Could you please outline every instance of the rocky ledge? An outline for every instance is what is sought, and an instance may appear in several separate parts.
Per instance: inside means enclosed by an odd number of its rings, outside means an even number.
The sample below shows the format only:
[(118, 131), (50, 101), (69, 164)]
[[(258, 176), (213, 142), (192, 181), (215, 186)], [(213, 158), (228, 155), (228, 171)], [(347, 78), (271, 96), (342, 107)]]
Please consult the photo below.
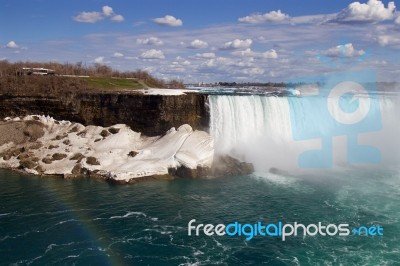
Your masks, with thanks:
[(22, 119), (18, 118), (7, 118), (4, 122), (0, 122), (0, 167), (19, 170), (27, 173), (41, 175), (60, 175), (66, 178), (72, 178), (85, 176), (98, 178), (117, 183), (130, 183), (146, 179), (169, 179), (177, 177), (195, 178), (202, 177), (215, 177), (248, 174), (254, 171), (251, 164), (244, 163), (228, 156), (214, 156), (214, 144), (210, 135), (206, 131), (193, 130), (191, 126), (184, 124), (177, 129), (171, 128), (163, 136), (148, 137), (134, 131), (128, 126), (124, 124), (117, 124), (109, 127), (93, 126), (85, 126), (81, 124), (67, 121), (59, 121), (52, 118), (38, 115), (29, 115)]
[(50, 93), (47, 95), (32, 95), (0, 94), (0, 119), (7, 117), (23, 117), (32, 114), (48, 115), (58, 120), (66, 120), (80, 123), (86, 126), (93, 125), (109, 127), (115, 124), (125, 124), (135, 131), (150, 136), (158, 136), (163, 134), (168, 130), (173, 127), (177, 128), (184, 124), (189, 124), (194, 130), (207, 130), (209, 122), (209, 115), (207, 111), (207, 95), (203, 95), (195, 93), (182, 92), (174, 90), (150, 89), (152, 90), (123, 92), (124, 91), (108, 92), (66, 92), (55, 96)]

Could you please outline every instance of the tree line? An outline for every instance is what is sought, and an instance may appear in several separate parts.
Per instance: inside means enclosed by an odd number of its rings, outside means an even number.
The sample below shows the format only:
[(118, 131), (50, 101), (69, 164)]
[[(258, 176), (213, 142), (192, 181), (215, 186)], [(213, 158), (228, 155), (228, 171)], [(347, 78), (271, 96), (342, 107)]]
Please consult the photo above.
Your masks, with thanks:
[(112, 69), (110, 66), (99, 64), (87, 65), (80, 62), (72, 64), (70, 63), (44, 62), (18, 62), (12, 63), (6, 60), (2, 60), (0, 63), (0, 79), (19, 75), (23, 67), (32, 68), (45, 68), (54, 70), (57, 75), (87, 76), (96, 77), (132, 78), (140, 80), (159, 88), (184, 88), (183, 82), (178, 80), (164, 81), (153, 76), (149, 73), (141, 70), (129, 71), (120, 71)]

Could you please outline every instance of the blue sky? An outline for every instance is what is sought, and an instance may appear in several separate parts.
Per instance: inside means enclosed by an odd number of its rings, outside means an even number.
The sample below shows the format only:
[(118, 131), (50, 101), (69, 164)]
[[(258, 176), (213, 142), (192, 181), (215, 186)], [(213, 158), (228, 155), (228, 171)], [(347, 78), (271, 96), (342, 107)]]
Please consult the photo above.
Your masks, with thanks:
[(88, 65), (97, 63), (106, 64), (119, 70), (146, 70), (161, 78), (177, 78), (189, 82), (240, 81), (284, 81), (290, 78), (328, 74), (335, 71), (371, 68), (377, 71), (379, 79), (383, 81), (400, 81), (399, 55), (400, 49), (400, 12), (396, 11), (397, 2), (372, 0), (357, 2), (352, 1), (244, 0), (154, 0), (144, 1), (108, 0), (67, 1), (55, 0), (0, 0), (0, 59), (12, 61), (51, 61), (75, 63), (82, 62)]

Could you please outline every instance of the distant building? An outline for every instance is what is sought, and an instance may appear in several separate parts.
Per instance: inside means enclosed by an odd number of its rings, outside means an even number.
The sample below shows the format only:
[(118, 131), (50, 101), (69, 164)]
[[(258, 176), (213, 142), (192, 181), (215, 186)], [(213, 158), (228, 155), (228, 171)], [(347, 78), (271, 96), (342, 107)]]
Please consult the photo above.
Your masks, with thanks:
[(20, 71), (20, 75), (55, 75), (55, 71), (51, 69), (41, 68), (31, 68), (23, 67), (21, 73)]

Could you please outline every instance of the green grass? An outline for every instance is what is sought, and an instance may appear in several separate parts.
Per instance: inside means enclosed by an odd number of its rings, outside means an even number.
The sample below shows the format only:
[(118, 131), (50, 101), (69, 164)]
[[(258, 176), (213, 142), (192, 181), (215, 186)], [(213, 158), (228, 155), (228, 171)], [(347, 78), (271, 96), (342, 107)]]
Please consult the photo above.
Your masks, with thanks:
[(143, 81), (135, 79), (114, 78), (106, 77), (90, 77), (86, 78), (81, 78), (86, 81), (91, 88), (100, 89), (113, 89), (111, 90), (126, 89), (132, 90), (139, 89), (143, 89), (149, 87)]

